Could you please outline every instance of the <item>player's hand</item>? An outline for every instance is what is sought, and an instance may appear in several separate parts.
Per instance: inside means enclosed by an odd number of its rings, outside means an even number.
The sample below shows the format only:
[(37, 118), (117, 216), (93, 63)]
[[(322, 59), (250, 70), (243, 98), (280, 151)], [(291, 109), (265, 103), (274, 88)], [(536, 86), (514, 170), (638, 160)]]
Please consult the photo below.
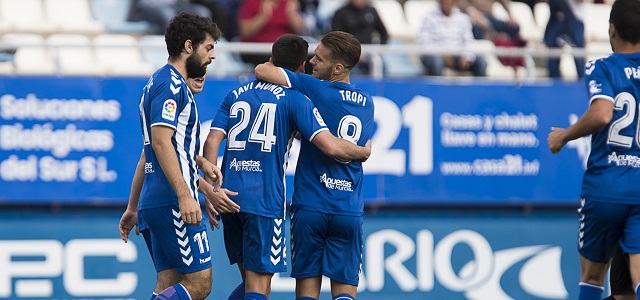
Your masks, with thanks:
[(555, 154), (559, 152), (564, 146), (567, 142), (564, 136), (565, 136), (565, 130), (564, 128), (560, 128), (552, 127), (552, 131), (550, 133), (548, 137), (548, 142), (549, 148), (551, 151), (551, 153)]
[(277, 1), (269, 0), (262, 0), (262, 13), (265, 18), (270, 19), (277, 3), (275, 2)]
[(127, 209), (123, 214), (120, 220), (119, 225), (119, 230), (121, 239), (126, 243), (128, 242), (128, 237), (131, 231), (135, 226), (136, 230), (136, 235), (139, 235), (138, 221), (137, 216), (137, 212)]
[(215, 208), (209, 199), (205, 197), (206, 201), (205, 202), (205, 209), (207, 214), (209, 218), (209, 224), (211, 228), (211, 230), (214, 230), (214, 228), (220, 228), (219, 226), (220, 214)]
[(179, 207), (182, 219), (186, 224), (191, 225), (200, 226), (202, 219), (202, 214), (200, 206), (198, 201), (189, 196), (189, 197), (178, 198)]
[(200, 169), (204, 175), (204, 179), (212, 185), (214, 191), (218, 191), (221, 186), (223, 182), (223, 176), (219, 167), (205, 159), (203, 159), (201, 163)]
[(234, 202), (229, 198), (229, 196), (233, 197), (239, 194), (230, 190), (223, 188), (216, 192), (206, 193), (205, 195), (211, 202), (216, 211), (220, 213), (236, 213), (240, 211), (240, 207)]
[(364, 145), (365, 151), (369, 152), (367, 153), (366, 154), (366, 158), (365, 158), (360, 161), (364, 162), (370, 157), (371, 153), (371, 140), (368, 140), (366, 144)]

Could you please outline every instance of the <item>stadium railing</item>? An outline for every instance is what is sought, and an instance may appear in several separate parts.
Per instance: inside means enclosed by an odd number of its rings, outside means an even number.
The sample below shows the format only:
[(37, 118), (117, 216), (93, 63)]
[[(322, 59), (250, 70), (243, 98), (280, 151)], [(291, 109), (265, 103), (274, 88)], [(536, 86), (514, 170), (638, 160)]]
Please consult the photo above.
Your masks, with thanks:
[[(546, 79), (545, 69), (539, 62), (551, 57), (569, 58), (578, 57), (585, 57), (589, 59), (607, 56), (611, 51), (604, 46), (600, 46), (581, 48), (574, 48), (567, 46), (560, 48), (531, 47), (519, 48), (496, 47), (489, 41), (481, 41), (466, 48), (427, 48), (423, 46), (412, 44), (362, 45), (362, 51), (371, 58), (371, 70), (369, 76), (375, 79), (381, 79), (387, 77), (419, 77), (423, 74), (402, 74), (398, 75), (385, 71), (385, 63), (394, 63), (399, 62), (415, 68), (420, 62), (417, 58), (422, 55), (437, 55), (448, 54), (453, 55), (471, 52), (488, 57), (489, 68), (497, 66), (491, 64), (499, 64), (498, 57), (524, 57), (524, 67), (514, 69), (510, 72), (492, 72), (488, 70), (488, 79), (509, 80), (529, 80)], [(88, 44), (80, 45), (74, 44), (52, 43), (47, 40), (30, 40), (14, 41), (0, 39), (0, 53), (4, 53), (0, 64), (16, 64), (12, 57), (23, 49), (45, 49), (57, 66), (53, 74), (58, 75), (62, 74), (59, 67), (59, 50), (75, 47), (89, 47), (103, 50), (112, 46), (114, 50), (126, 47), (138, 48), (144, 56), (145, 51), (161, 52), (166, 48), (163, 39), (143, 42), (139, 41), (132, 45), (111, 45), (92, 41)], [(252, 68), (239, 60), (238, 53), (253, 53), (268, 54), (271, 50), (271, 43), (256, 43), (224, 42), (216, 46), (218, 58), (212, 65), (213, 76), (219, 77), (239, 75), (253, 72)], [(35, 73), (28, 71), (20, 73), (19, 68), (0, 68), (0, 73), (5, 70), (4, 74), (11, 75), (30, 75)], [(395, 55), (405, 56), (406, 60), (388, 60)], [(311, 43), (308, 51), (312, 54), (317, 44)], [(165, 62), (146, 61), (155, 66), (161, 65)], [(158, 59), (167, 59), (158, 55), (154, 55)], [(504, 70), (511, 67), (499, 66)], [(92, 64), (87, 64), (86, 68), (91, 68)]]

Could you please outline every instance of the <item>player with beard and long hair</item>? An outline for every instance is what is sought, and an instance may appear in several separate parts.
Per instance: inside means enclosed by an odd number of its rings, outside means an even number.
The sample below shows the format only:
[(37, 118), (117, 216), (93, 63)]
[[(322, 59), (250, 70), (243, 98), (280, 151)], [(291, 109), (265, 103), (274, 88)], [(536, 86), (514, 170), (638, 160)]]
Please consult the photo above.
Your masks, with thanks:
[(210, 292), (212, 282), (211, 261), (206, 225), (202, 224), (203, 215), (196, 197), (200, 183), (198, 169), (202, 171), (204, 178), (216, 187), (221, 184), (222, 176), (218, 168), (200, 156), (200, 123), (193, 95), (186, 82), (186, 78), (204, 77), (209, 63), (215, 58), (214, 45), (221, 35), (220, 29), (210, 19), (187, 13), (182, 13), (173, 18), (166, 30), (165, 39), (169, 56), (168, 63), (153, 74), (144, 88), (140, 103), (140, 119), (142, 131), (144, 159), (144, 176), (137, 207), (137, 220), (148, 247), (158, 275), (158, 283), (151, 299), (205, 299)]

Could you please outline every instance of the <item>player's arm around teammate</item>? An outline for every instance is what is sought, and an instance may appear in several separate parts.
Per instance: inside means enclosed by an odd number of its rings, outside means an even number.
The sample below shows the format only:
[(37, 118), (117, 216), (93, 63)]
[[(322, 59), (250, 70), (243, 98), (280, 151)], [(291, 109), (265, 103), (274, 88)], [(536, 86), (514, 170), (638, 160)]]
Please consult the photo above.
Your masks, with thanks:
[(344, 139), (336, 137), (328, 131), (322, 131), (315, 136), (311, 142), (326, 155), (337, 159), (346, 161), (355, 160), (366, 161), (369, 157), (371, 153), (371, 140), (367, 141), (364, 147), (361, 147)]

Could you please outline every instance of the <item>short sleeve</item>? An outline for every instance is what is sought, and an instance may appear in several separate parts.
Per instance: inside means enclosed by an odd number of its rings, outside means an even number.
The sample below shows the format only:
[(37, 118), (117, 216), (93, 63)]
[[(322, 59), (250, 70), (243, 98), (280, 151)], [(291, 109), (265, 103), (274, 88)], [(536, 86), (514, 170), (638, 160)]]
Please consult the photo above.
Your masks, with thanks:
[(609, 76), (607, 76), (608, 73), (607, 66), (602, 59), (589, 61), (585, 66), (585, 81), (590, 103), (596, 99), (606, 99), (613, 102), (614, 100), (614, 94), (613, 85)]
[(296, 128), (306, 139), (310, 141), (314, 138), (316, 134), (324, 130), (328, 130), (318, 110), (308, 98), (301, 94), (296, 94), (291, 96), (291, 109), (289, 110), (292, 115), (292, 119)]
[(292, 88), (301, 92), (309, 97), (309, 98), (314, 99), (316, 95), (313, 93), (321, 92), (324, 86), (324, 82), (312, 76), (307, 74), (293, 72), (286, 69), (280, 68), (284, 74), (286, 78), (288, 85)]
[(231, 98), (233, 96), (230, 92), (223, 100), (220, 105), (217, 111), (213, 120), (212, 121), (210, 130), (217, 130), (222, 131), (226, 136), (229, 129), (229, 118)]
[(163, 125), (173, 128), (177, 128), (178, 119), (181, 109), (184, 105), (185, 100), (183, 96), (184, 95), (180, 90), (185, 87), (181, 84), (176, 87), (172, 84), (167, 84), (167, 82), (163, 82), (156, 86), (154, 90), (151, 91), (150, 118), (150, 126)]

